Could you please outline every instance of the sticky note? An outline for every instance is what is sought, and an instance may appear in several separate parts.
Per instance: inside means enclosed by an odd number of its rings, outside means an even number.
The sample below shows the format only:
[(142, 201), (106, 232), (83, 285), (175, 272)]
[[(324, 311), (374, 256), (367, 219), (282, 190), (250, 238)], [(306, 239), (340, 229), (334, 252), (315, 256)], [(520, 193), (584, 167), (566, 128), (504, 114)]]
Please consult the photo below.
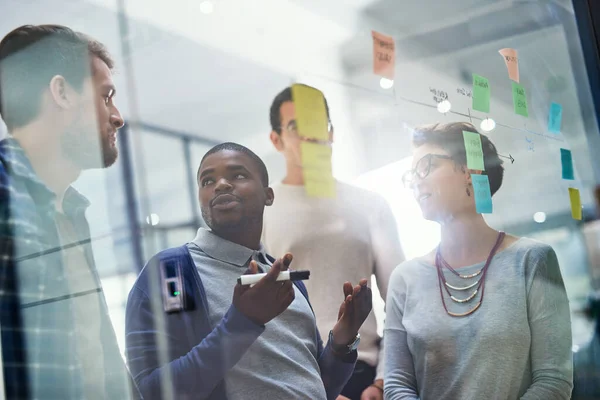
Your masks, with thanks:
[(473, 170), (479, 170), (483, 171), (485, 169), (484, 164), (483, 153), (481, 139), (480, 135), (477, 133), (467, 131), (463, 131), (463, 135), (465, 147), (466, 152), (467, 164), (468, 169)]
[(488, 176), (487, 175), (471, 174), (472, 182), (477, 213), (493, 213), (493, 208), (492, 199)]
[(336, 194), (336, 184), (332, 172), (332, 151), (331, 147), (327, 145), (309, 142), (301, 142), (301, 155), (305, 188), (307, 195), (314, 197), (334, 198)]
[(569, 188), (569, 194), (571, 207), (572, 217), (573, 219), (580, 220), (582, 219), (582, 208), (579, 189), (573, 188)]
[(550, 106), (548, 121), (548, 131), (554, 133), (560, 133), (561, 129), (562, 119), (562, 107), (560, 104), (552, 102)]
[(395, 67), (395, 45), (393, 37), (385, 35), (375, 31), (372, 31), (373, 45), (373, 70), (375, 74), (386, 78), (392, 80), (394, 79)]
[(526, 95), (525, 90), (521, 85), (515, 82), (512, 82), (513, 101), (515, 113), (523, 116), (528, 117), (528, 111)]
[(294, 103), (296, 115), (296, 121), (299, 135), (308, 138), (326, 141), (329, 139), (328, 126), (328, 120), (323, 93), (317, 89), (303, 85), (294, 84), (292, 87), (292, 96)]
[(508, 72), (510, 79), (518, 83), (519, 83), (519, 74), (518, 55), (516, 50), (511, 48), (505, 48), (498, 51), (503, 56)]
[(490, 91), (489, 82), (487, 78), (480, 76), (476, 74), (473, 74), (473, 93), (472, 108), (482, 112), (489, 113), (490, 107)]
[(571, 151), (563, 148), (560, 149), (561, 154), (562, 174), (562, 179), (570, 180), (574, 180), (574, 171), (573, 164), (572, 155)]

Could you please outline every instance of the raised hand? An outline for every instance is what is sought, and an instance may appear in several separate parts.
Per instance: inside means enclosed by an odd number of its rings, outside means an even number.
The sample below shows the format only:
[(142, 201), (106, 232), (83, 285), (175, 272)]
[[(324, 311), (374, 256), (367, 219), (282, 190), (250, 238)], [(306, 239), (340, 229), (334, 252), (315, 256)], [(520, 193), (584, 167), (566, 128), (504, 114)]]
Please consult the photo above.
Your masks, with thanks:
[[(271, 268), (265, 276), (253, 286), (243, 285), (237, 284), (234, 290), (233, 303), (236, 308), (251, 320), (259, 325), (263, 325), (279, 315), (293, 302), (295, 295), (292, 281), (277, 282), (276, 280), (280, 272), (288, 269), (293, 257), (288, 252), (283, 258), (277, 259)], [(252, 260), (246, 274), (255, 274), (259, 271), (256, 262)]]
[(347, 282), (343, 284), (344, 300), (339, 309), (337, 322), (333, 329), (334, 346), (345, 346), (351, 343), (355, 338), (360, 328), (370, 312), (372, 308), (372, 294), (371, 290), (367, 285), (367, 279), (362, 279), (359, 284), (353, 287), (351, 283)]

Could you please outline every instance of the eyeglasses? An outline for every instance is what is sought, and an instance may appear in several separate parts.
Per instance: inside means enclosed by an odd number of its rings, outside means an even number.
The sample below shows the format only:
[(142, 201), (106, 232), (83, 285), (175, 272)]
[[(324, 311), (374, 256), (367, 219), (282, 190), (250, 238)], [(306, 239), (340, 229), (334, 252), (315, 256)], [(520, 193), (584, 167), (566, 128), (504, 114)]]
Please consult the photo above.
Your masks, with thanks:
[(444, 159), (452, 160), (452, 157), (448, 155), (436, 154), (427, 154), (418, 161), (414, 169), (409, 170), (404, 173), (402, 177), (402, 182), (406, 188), (411, 188), (412, 185), (417, 177), (420, 179), (424, 179), (429, 175), (431, 168), (431, 162), (433, 158)]
[[(292, 120), (288, 123), (287, 127), (281, 126), (281, 130), (286, 130), (290, 135), (299, 136), (299, 134), (296, 120)], [(332, 121), (328, 121), (327, 126), (328, 133), (332, 133), (333, 131), (333, 126), (331, 122)], [(300, 137), (301, 140), (310, 141), (310, 139), (308, 138)]]

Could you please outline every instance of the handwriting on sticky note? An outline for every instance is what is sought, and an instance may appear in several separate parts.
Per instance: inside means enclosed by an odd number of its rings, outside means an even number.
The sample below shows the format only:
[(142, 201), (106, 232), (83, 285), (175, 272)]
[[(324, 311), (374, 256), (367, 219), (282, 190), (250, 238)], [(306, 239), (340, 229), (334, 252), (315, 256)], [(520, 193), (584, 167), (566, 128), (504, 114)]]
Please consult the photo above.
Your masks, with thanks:
[(568, 180), (574, 180), (574, 171), (573, 164), (572, 155), (571, 151), (563, 148), (560, 149), (561, 156), (562, 174), (562, 178)]
[(336, 187), (335, 180), (332, 173), (332, 165), (331, 161), (332, 155), (332, 150), (330, 146), (316, 143), (306, 142), (301, 142), (301, 154), (303, 170), (303, 174), (305, 183), (305, 190), (308, 196), (314, 197), (331, 198), (335, 197), (336, 193)]
[(372, 31), (373, 45), (373, 70), (375, 74), (386, 78), (392, 80), (394, 79), (395, 65), (395, 46), (394, 39), (390, 36), (385, 35), (375, 31)]
[(550, 106), (548, 121), (548, 128), (549, 132), (556, 133), (560, 133), (561, 129), (562, 119), (562, 107), (560, 104), (552, 102)]
[(519, 83), (519, 72), (518, 55), (516, 50), (511, 48), (505, 48), (498, 51), (503, 56), (506, 66), (508, 70), (509, 78), (515, 82)]
[(482, 112), (489, 113), (490, 107), (490, 88), (488, 79), (473, 73), (473, 93), (472, 108)]
[(528, 117), (528, 111), (526, 95), (525, 90), (521, 85), (515, 82), (512, 82), (513, 99), (514, 109), (515, 113), (524, 117)]
[(471, 174), (474, 195), (477, 213), (493, 213), (493, 208), (492, 199), (488, 176), (487, 175)]
[(475, 170), (485, 170), (481, 138), (479, 134), (473, 132), (463, 131), (463, 136), (465, 147), (467, 161), (467, 165), (468, 169)]
[(582, 208), (579, 189), (573, 188), (569, 188), (569, 194), (571, 207), (572, 217), (573, 219), (580, 220), (582, 219)]
[(294, 84), (292, 87), (292, 96), (294, 103), (296, 114), (296, 122), (299, 135), (303, 137), (326, 141), (329, 139), (328, 126), (328, 118), (323, 94), (319, 90), (303, 85)]

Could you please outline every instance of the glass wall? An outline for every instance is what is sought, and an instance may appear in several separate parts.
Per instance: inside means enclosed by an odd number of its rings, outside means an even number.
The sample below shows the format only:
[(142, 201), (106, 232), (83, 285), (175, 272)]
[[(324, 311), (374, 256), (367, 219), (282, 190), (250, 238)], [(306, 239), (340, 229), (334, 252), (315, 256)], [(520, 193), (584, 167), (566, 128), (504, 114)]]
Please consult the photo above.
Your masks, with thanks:
[[(173, 3), (155, 0), (45, 0), (21, 2), (0, 0), (0, 31), (3, 35), (21, 24), (61, 23), (86, 33), (106, 44), (115, 59), (116, 100), (126, 123), (118, 139), (119, 157), (113, 167), (85, 171), (73, 185), (91, 201), (86, 215), (90, 225), (94, 258), (121, 354), (125, 355), (125, 309), (131, 288), (145, 263), (159, 251), (190, 242), (203, 223), (198, 202), (197, 169), (204, 154), (217, 143), (232, 141), (249, 147), (266, 163), (272, 185), (286, 176), (286, 161), (270, 141), (269, 107), (275, 95), (291, 83), (304, 83), (322, 90), (327, 100), (335, 133), (333, 145), (333, 175), (339, 180), (379, 193), (389, 204), (395, 218), (401, 245), (407, 259), (420, 257), (434, 249), (440, 241), (440, 225), (424, 219), (411, 191), (403, 187), (401, 176), (412, 167), (410, 132), (419, 125), (469, 121), (492, 140), (505, 163), (504, 185), (493, 198), (494, 212), (484, 216), (490, 227), (550, 244), (557, 254), (570, 303), (574, 352), (588, 343), (594, 326), (581, 312), (591, 291), (600, 289), (599, 240), (593, 190), (600, 182), (600, 135), (571, 1), (495, 2), (480, 0), (430, 1), (358, 0), (269, 0), (255, 3), (238, 0), (180, 0)], [(390, 36), (395, 43), (393, 81), (373, 73), (373, 30)], [(513, 84), (500, 49), (517, 49), (519, 84), (525, 89), (528, 117), (515, 113)], [(489, 113), (473, 109), (473, 73), (486, 78), (490, 89)], [(574, 165), (574, 180), (562, 179), (561, 149), (570, 150)], [(568, 188), (579, 189), (583, 218), (573, 219)], [(548, 125), (552, 104), (562, 105), (562, 125), (557, 133)], [(383, 333), (384, 302), (373, 283), (378, 332)]]

